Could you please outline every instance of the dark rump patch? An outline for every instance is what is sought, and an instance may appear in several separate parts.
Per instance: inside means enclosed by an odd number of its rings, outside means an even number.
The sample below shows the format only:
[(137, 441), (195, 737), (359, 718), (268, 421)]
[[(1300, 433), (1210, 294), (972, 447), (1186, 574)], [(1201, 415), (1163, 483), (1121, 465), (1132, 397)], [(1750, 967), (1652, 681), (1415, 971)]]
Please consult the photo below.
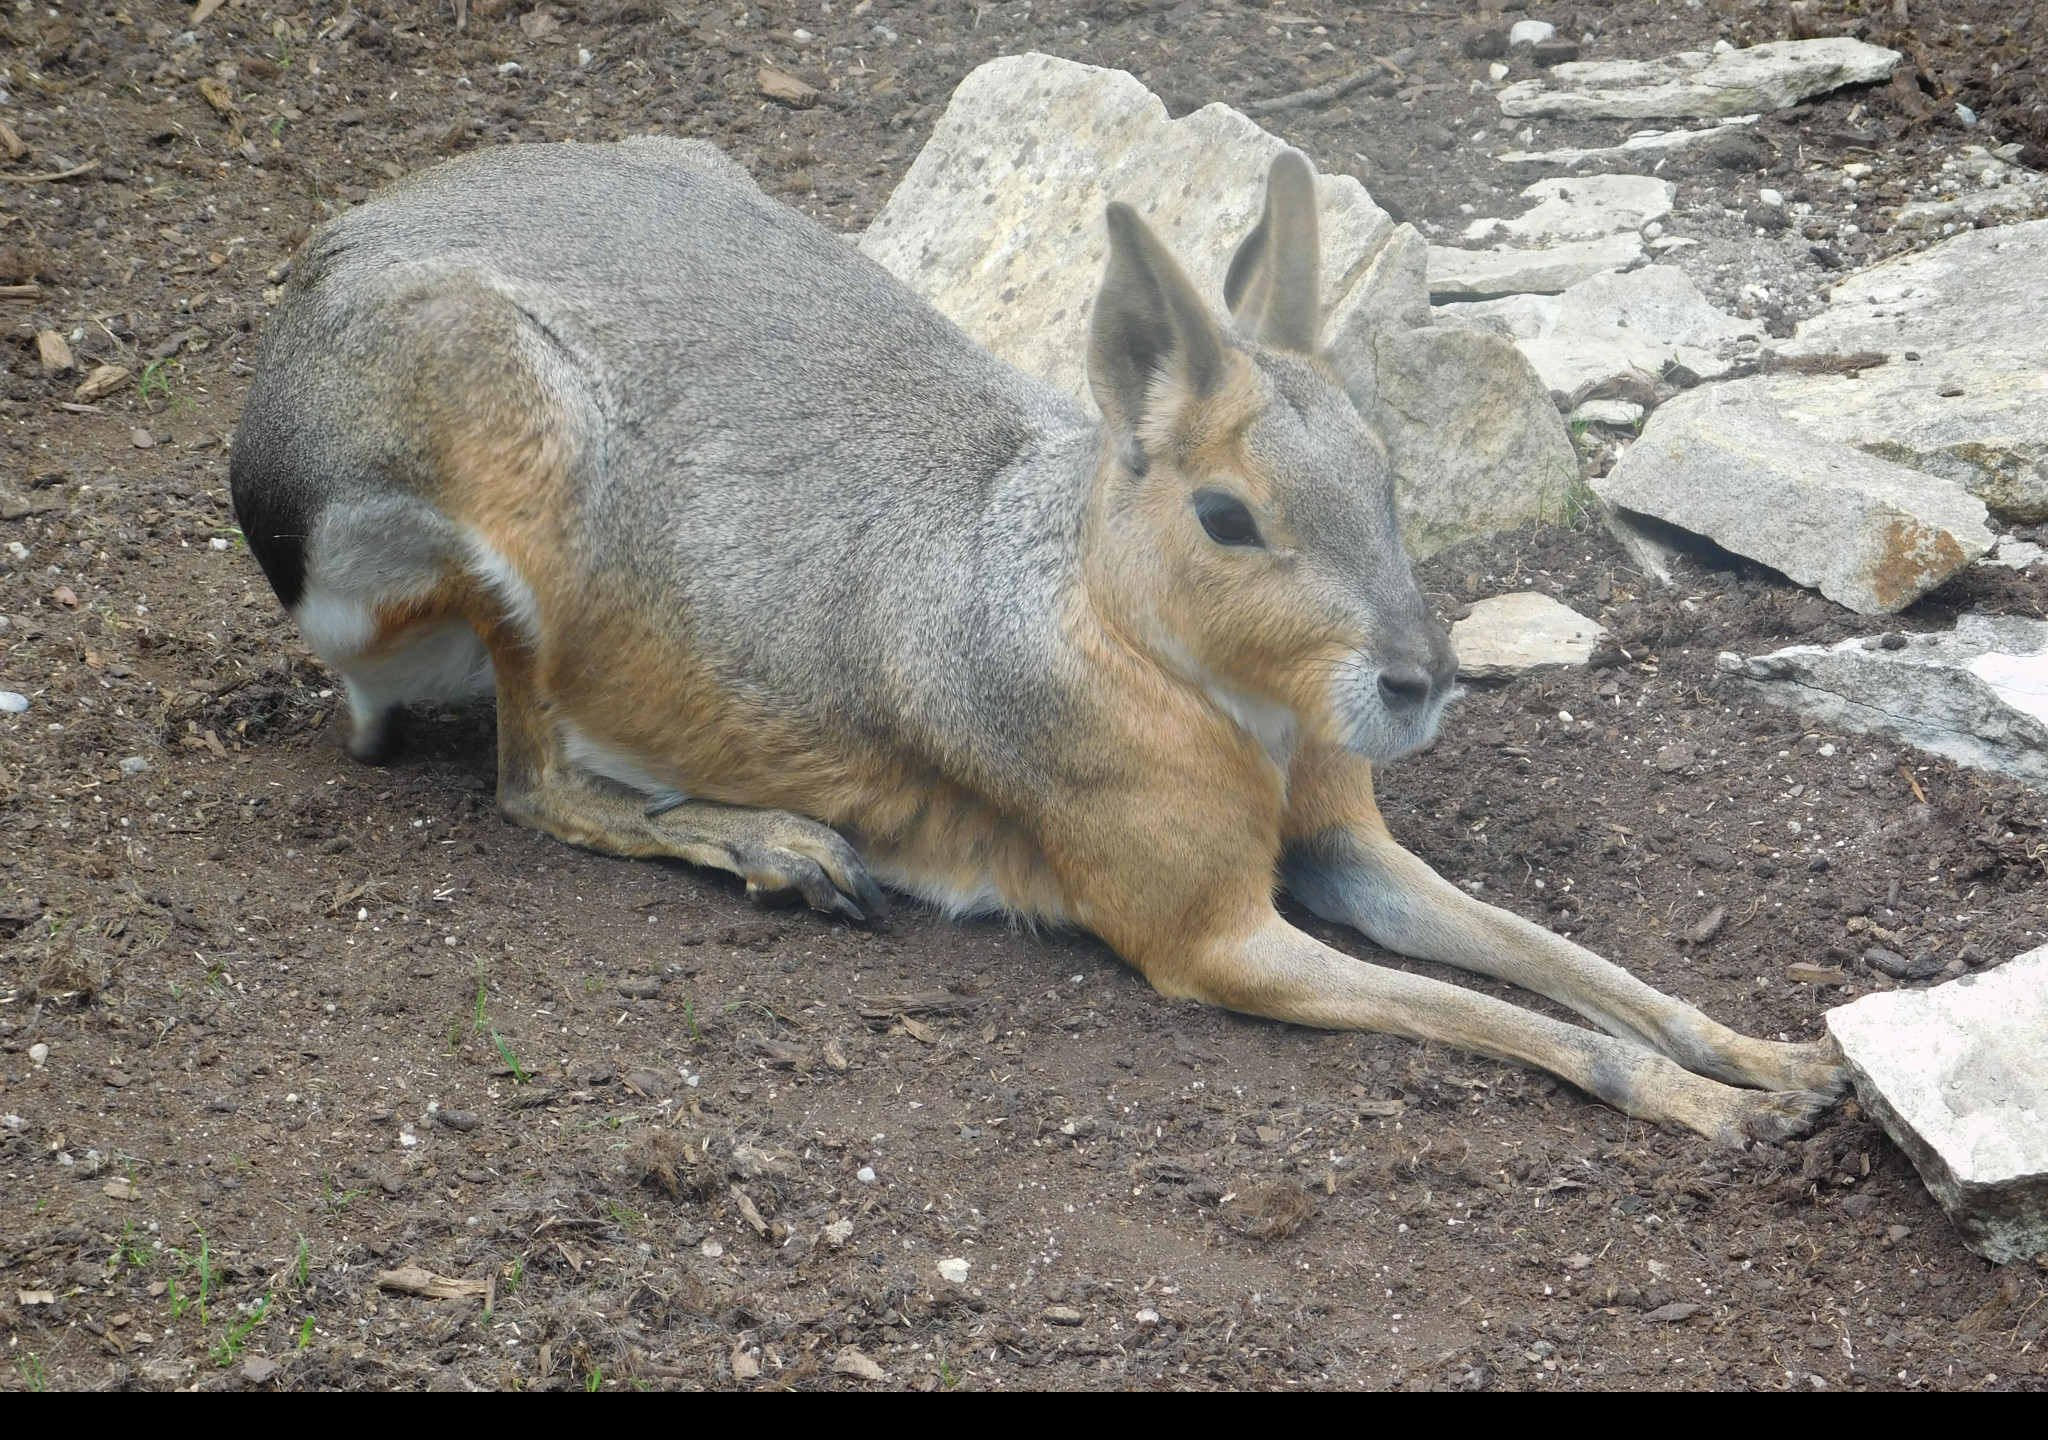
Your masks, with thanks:
[(246, 541), (283, 606), (289, 610), (298, 604), (305, 587), (306, 553), (313, 515), (296, 487), (278, 482), (260, 456), (244, 456), (239, 445), (230, 463), (230, 486), (237, 520)]

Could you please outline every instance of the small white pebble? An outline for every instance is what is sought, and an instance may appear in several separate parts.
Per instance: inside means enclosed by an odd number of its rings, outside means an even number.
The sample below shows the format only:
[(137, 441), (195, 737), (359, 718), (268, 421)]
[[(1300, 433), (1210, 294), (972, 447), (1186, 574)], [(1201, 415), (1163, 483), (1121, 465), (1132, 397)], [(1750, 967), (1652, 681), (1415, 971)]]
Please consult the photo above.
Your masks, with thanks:
[(946, 1257), (938, 1262), (936, 1268), (941, 1279), (952, 1285), (963, 1285), (967, 1281), (970, 1269), (970, 1263), (962, 1257)]
[(862, 1184), (873, 1184), (877, 1182), (877, 1174), (871, 1166), (861, 1166), (856, 1173), (856, 1179)]
[(1820, 757), (1832, 757), (1836, 752), (1836, 747), (1831, 743), (1824, 743), (1819, 748), (1817, 752)]
[(1568, 725), (1574, 723), (1574, 718), (1571, 712), (1564, 710), (1560, 710), (1557, 715), (1559, 722)]
[(28, 1050), (28, 1055), (32, 1064), (38, 1067), (43, 1065), (47, 1059), (50, 1052), (49, 1045), (39, 1042), (30, 1046)]
[(720, 1242), (714, 1239), (706, 1238), (699, 1247), (700, 1252), (705, 1258), (712, 1259), (720, 1258), (724, 1253), (724, 1248)]
[(16, 692), (8, 691), (0, 691), (0, 713), (17, 714), (24, 713), (29, 707), (29, 701), (27, 697)]

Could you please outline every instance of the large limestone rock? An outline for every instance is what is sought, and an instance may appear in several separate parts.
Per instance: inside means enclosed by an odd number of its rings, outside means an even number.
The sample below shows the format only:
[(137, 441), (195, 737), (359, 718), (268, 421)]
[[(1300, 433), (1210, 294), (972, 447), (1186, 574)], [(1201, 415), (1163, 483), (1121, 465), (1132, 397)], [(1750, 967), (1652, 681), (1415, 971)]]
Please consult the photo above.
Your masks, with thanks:
[[(1088, 319), (1107, 253), (1103, 208), (1114, 198), (1133, 204), (1170, 245), (1200, 290), (1218, 305), (1230, 257), (1261, 211), (1265, 172), (1283, 142), (1231, 108), (1214, 104), (1177, 121), (1133, 76), (1035, 53), (991, 60), (962, 81), (928, 143), (859, 245), (993, 352), (1091, 404), (1084, 370)], [(1509, 342), (1444, 334), (1430, 327), (1424, 246), (1411, 228), (1394, 224), (1353, 178), (1325, 175), (1319, 180), (1326, 346), (1355, 403), (1381, 433), (1395, 467), (1408, 542), (1418, 554), (1535, 517), (1555, 502), (1575, 464), (1564, 426), (1532, 370)]]
[(1742, 382), (1806, 430), (1964, 486), (2001, 517), (2024, 524), (2048, 520), (2048, 263), (2048, 220), (1969, 232), (1852, 276), (1835, 287), (1829, 309), (1804, 323), (1781, 353), (1808, 356), (1878, 351), (1889, 361), (1856, 377), (1777, 374)]
[(2048, 947), (2031, 951), (1988, 973), (1966, 975), (1937, 988), (1876, 993), (1828, 1013), (1829, 1030), (1843, 1049), (1860, 1101), (1905, 1151), (1969, 1248), (1995, 1263), (2023, 1261), (2048, 1251), (2048, 1009)]
[(1398, 484), (1404, 537), (1413, 555), (1423, 558), (1469, 537), (1487, 534), (1533, 519), (1563, 520), (1580, 469), (1563, 420), (1536, 373), (1512, 343), (1496, 336), (1425, 328), (1380, 332), (1373, 343), (1370, 367), (1360, 359), (1344, 374), (1354, 402), (1372, 396), (1367, 413), (1387, 445)]
[(1958, 486), (1837, 443), (1784, 413), (1744, 381), (1689, 390), (1653, 412), (1642, 436), (1593, 488), (1604, 502), (1709, 537), (1730, 551), (1765, 563), (1861, 614), (1885, 613), (1902, 608), (1990, 549), (1984, 504)]
[(1711, 118), (1773, 111), (1845, 85), (1874, 83), (1888, 78), (1901, 59), (1900, 53), (1844, 37), (1764, 43), (1747, 49), (1683, 52), (1647, 61), (1574, 62), (1558, 65), (1540, 77), (1507, 87), (1498, 96), (1506, 116), (1590, 119)]
[[(979, 66), (962, 81), (920, 155), (859, 243), (862, 250), (908, 282), (997, 355), (1085, 399), (1085, 334), (1108, 250), (1103, 210), (1112, 199), (1132, 204), (1179, 258), (1198, 290), (1219, 306), (1223, 282), (1235, 246), (1260, 218), (1267, 168), (1286, 143), (1231, 108), (1216, 103), (1174, 122), (1157, 97), (1127, 73), (1026, 53)], [(1339, 304), (1396, 228), (1354, 178), (1324, 175), (1318, 180), (1326, 310)]]
[(1750, 658), (1724, 653), (1717, 666), (1757, 698), (1793, 709), (1827, 726), (1896, 738), (1919, 749), (2035, 784), (2048, 783), (2048, 621), (1965, 614), (1950, 633), (1905, 636), (1895, 649), (1857, 638), (1832, 646), (1797, 646)]
[(1554, 395), (1574, 396), (1583, 386), (1631, 378), (1653, 383), (1673, 359), (1705, 379), (1724, 375), (1744, 353), (1755, 353), (1762, 337), (1756, 327), (1729, 317), (1708, 303), (1688, 276), (1673, 266), (1651, 265), (1627, 273), (1595, 276), (1557, 295), (1516, 295), (1486, 302), (1442, 304), (1434, 310), (1437, 325), (1487, 330), (1513, 340)]
[(1461, 678), (1485, 680), (1511, 678), (1535, 669), (1553, 666), (1584, 666), (1606, 632), (1599, 624), (1549, 596), (1533, 591), (1521, 591), (1490, 597), (1474, 604), (1466, 617), (1452, 625), (1451, 640)]

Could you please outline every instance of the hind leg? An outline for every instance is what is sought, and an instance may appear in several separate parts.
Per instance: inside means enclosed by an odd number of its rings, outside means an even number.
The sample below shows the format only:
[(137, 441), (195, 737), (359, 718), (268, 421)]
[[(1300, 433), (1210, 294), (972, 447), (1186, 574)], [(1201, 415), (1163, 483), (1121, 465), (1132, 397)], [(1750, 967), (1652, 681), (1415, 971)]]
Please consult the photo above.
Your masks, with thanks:
[(360, 763), (375, 767), (389, 766), (400, 757), (405, 747), (406, 731), (406, 710), (401, 706), (393, 705), (366, 713), (351, 694), (353, 728), (345, 747), (349, 756)]
[(652, 797), (576, 763), (533, 680), (531, 662), (524, 648), (501, 649), (496, 667), (499, 744), (498, 807), (508, 818), (591, 850), (631, 857), (670, 857), (735, 874), (745, 880), (749, 897), (768, 904), (798, 898), (814, 909), (861, 920), (886, 916), (887, 900), (852, 846), (832, 828), (794, 813), (694, 801), (673, 793)]
[(413, 702), (470, 700), (491, 693), (494, 676), (490, 656), (467, 621), (451, 617), (423, 627), (414, 627), (377, 641), (365, 649), (329, 660), (341, 676), (354, 727), (346, 749), (353, 759), (372, 765), (389, 764), (402, 749), (405, 733), (405, 707)]

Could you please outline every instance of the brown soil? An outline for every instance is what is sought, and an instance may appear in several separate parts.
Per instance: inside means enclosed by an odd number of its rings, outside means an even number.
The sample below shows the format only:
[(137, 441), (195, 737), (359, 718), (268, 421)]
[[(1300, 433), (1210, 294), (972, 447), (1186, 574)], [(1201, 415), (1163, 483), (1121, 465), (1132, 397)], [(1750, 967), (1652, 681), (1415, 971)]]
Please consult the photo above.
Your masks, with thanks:
[[(185, 6), (69, 0), (7, 16), (4, 117), (24, 152), (0, 163), (0, 282), (42, 285), (9, 306), (0, 467), (7, 485), (0, 682), (32, 703), (0, 721), (0, 1305), (8, 1386), (803, 1386), (1000, 1386), (2041, 1387), (2042, 1275), (1968, 1255), (1884, 1135), (1845, 1105), (1808, 1142), (1736, 1153), (1637, 1125), (1544, 1078), (1383, 1037), (1312, 1033), (1163, 1001), (1094, 941), (905, 914), (885, 933), (752, 909), (720, 876), (581, 853), (494, 818), (489, 717), (423, 715), (406, 764), (368, 771), (340, 757), (331, 683), (284, 621), (230, 527), (223, 458), (265, 314), (267, 275), (316, 222), (406, 171), (472, 145), (666, 131), (714, 136), (795, 205), (848, 230), (872, 217), (960, 76), (988, 56), (1032, 47), (1134, 70), (1181, 108), (1285, 94), (1387, 57), (1401, 78), (1269, 124), (1433, 228), (1510, 210), (1515, 187), (1470, 135), (1497, 128), (1466, 41), (1504, 24), (1453, 6), (1359, 5), (1321, 28), (1268, 6), (1124, 0), (964, 5), (716, 6), (587, 0), (523, 19), (492, 0), (450, 6), (229, 3), (192, 32)], [(1608, 621), (1621, 645), (1592, 670), (1473, 691), (1433, 750), (1385, 776), (1391, 824), (1452, 879), (1567, 931), (1750, 1032), (1812, 1036), (1827, 1005), (1886, 981), (1856, 970), (1867, 945), (1983, 965), (2043, 942), (2042, 796), (1861, 737), (1816, 734), (1719, 688), (1713, 653), (1875, 629), (1770, 575), (1696, 568), (1676, 590), (1649, 591), (1600, 534), (1545, 528), (1436, 558), (1422, 572), (1444, 609), (1533, 583)], [(1987, 132), (2040, 146), (2041, 32), (2005, 3), (1818, 6), (1799, 23), (1907, 33), (1922, 79), (1772, 118), (1760, 148), (1682, 176), (1680, 228), (1745, 241), (1749, 187), (1875, 153), (1881, 210)], [(1582, 3), (1536, 11), (1599, 57), (1782, 34), (1782, 5)], [(47, 327), (134, 378), (88, 411), (68, 410), (79, 375), (43, 376), (34, 337)], [(1896, 623), (1931, 627), (1968, 602), (2039, 615), (2048, 581), (1970, 578)], [(1794, 314), (1832, 271), (1892, 244), (1865, 209), (1862, 232), (1784, 262)], [(433, 1300), (377, 1288), (405, 1261), (492, 1291)], [(763, 63), (822, 89), (815, 108), (787, 111), (756, 93)], [(1795, 960), (1858, 971), (1834, 990), (1787, 981)], [(1845, 224), (1843, 192), (1815, 182), (1816, 226)], [(1555, 126), (1546, 142), (1583, 143), (1615, 128)], [(1383, 960), (1366, 943), (1300, 917), (1332, 944)], [(1743, 274), (1697, 271), (1731, 303)]]

